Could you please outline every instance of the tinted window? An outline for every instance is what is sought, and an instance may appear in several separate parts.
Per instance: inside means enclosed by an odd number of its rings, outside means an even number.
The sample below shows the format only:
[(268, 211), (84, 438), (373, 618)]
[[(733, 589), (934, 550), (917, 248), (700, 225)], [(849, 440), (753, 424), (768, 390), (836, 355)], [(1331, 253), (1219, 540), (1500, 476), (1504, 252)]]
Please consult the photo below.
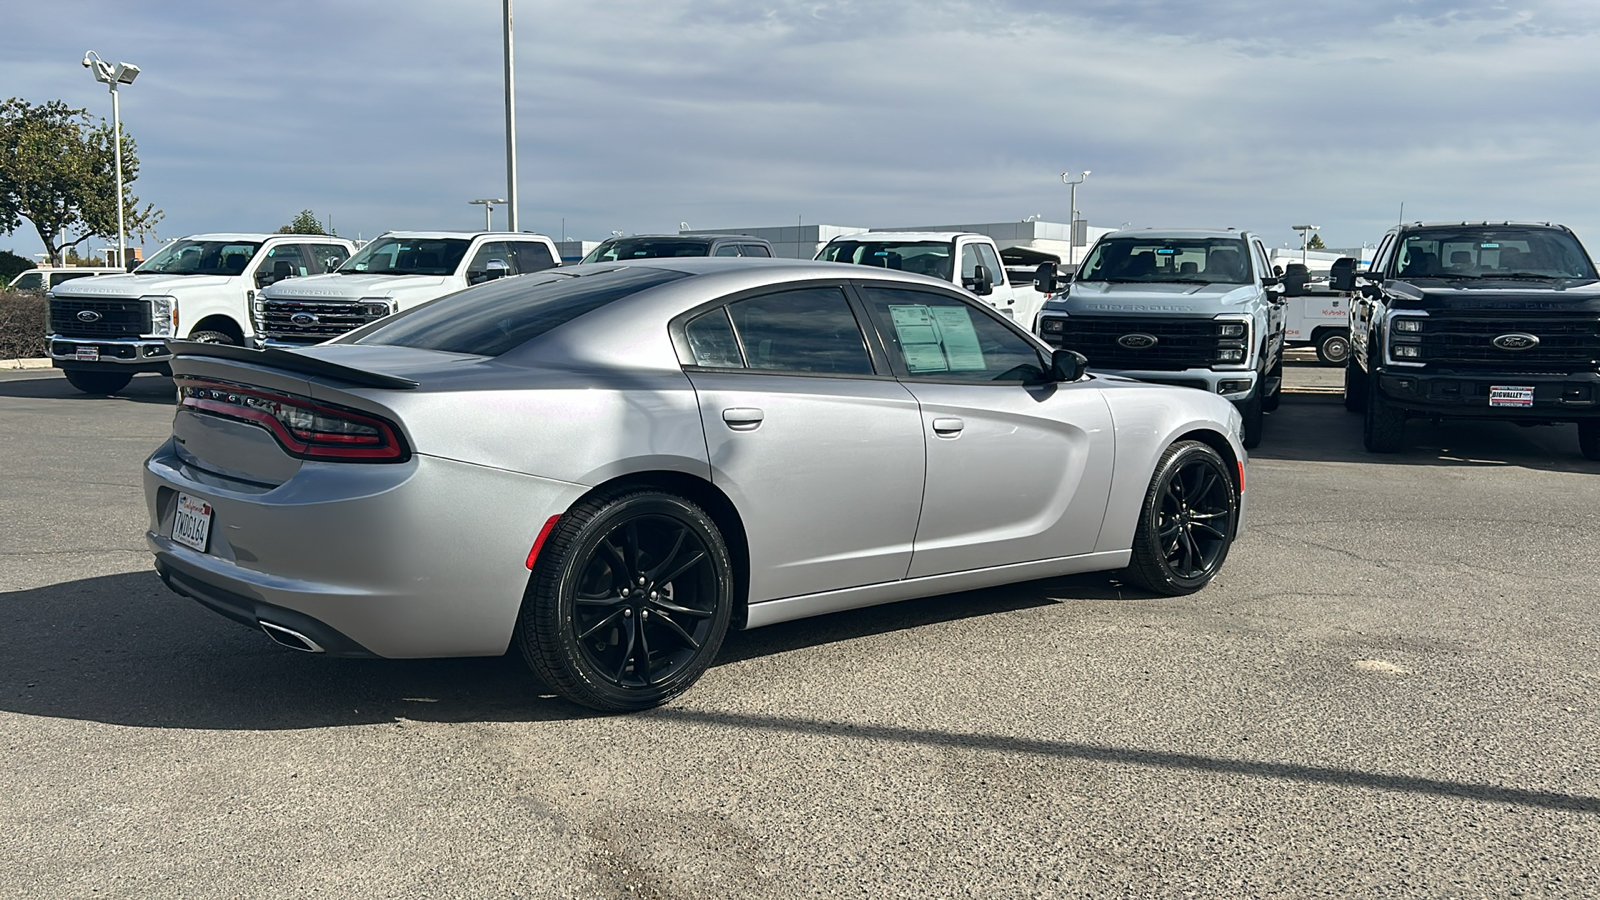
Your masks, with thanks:
[(724, 244), (718, 247), (713, 254), (713, 256), (720, 257), (736, 257), (740, 255), (738, 245), (730, 243)]
[(510, 244), (514, 262), (514, 270), (520, 274), (527, 274), (555, 266), (557, 262), (550, 250), (545, 244), (537, 242), (517, 241)]
[(491, 260), (506, 265), (506, 275), (515, 275), (517, 272), (508, 242), (488, 242), (481, 245), (469, 264), (466, 274), (469, 283), (476, 284), (488, 279), (488, 266)]
[(910, 378), (936, 381), (1033, 382), (1044, 381), (1047, 370), (1042, 355), (1029, 341), (964, 300), (936, 293), (866, 287), (862, 290), (880, 325), (880, 332), (889, 339), (892, 353), (898, 355)]
[(951, 281), (953, 245), (948, 241), (921, 241), (861, 240), (840, 238), (832, 241), (816, 256), (818, 260), (866, 265), (924, 274), (945, 281)]
[(656, 238), (615, 238), (605, 241), (581, 260), (585, 263), (623, 261), (634, 259), (682, 257), (706, 257), (710, 250), (709, 241), (702, 239), (688, 239), (669, 237)]
[(692, 320), (685, 327), (685, 332), (693, 358), (692, 364), (705, 367), (726, 368), (742, 368), (744, 364), (726, 307), (719, 307)]
[(1251, 282), (1249, 252), (1244, 240), (1237, 238), (1181, 238), (1130, 237), (1101, 239), (1078, 270), (1077, 280), (1107, 282), (1179, 282), (1242, 284)]
[(1407, 232), (1400, 242), (1396, 261), (1399, 277), (1491, 278), (1503, 276), (1589, 279), (1595, 277), (1592, 265), (1576, 239), (1568, 233), (1552, 229), (1502, 227), (1465, 227)]
[(771, 258), (771, 254), (769, 250), (765, 245), (753, 244), (742, 244), (739, 249), (744, 257), (752, 257)]
[(350, 254), (346, 248), (340, 245), (328, 244), (313, 244), (311, 250), (315, 261), (322, 272), (331, 271), (339, 266), (349, 258)]
[(685, 276), (681, 273), (645, 268), (626, 268), (586, 272), (582, 277), (552, 273), (521, 278), (505, 279), (457, 293), (392, 316), (351, 336), (354, 343), (401, 346), (496, 357), (562, 324), (632, 294)]
[(44, 273), (30, 272), (20, 276), (12, 286), (15, 290), (24, 291), (37, 291), (43, 289), (45, 277)]
[(53, 287), (62, 283), (79, 278), (86, 277), (91, 277), (98, 273), (88, 272), (60, 272), (56, 273), (51, 273), (50, 284)]
[(768, 369), (837, 374), (873, 374), (874, 370), (859, 326), (842, 290), (838, 288), (814, 288), (781, 292), (740, 301), (728, 307), (747, 366), (752, 369)]

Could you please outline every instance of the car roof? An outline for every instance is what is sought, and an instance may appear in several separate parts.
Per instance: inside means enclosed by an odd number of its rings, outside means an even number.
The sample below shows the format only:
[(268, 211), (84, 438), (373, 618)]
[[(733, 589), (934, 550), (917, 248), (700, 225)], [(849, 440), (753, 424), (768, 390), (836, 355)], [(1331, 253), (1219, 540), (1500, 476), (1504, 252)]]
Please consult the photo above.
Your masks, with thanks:
[(1125, 229), (1108, 233), (1105, 237), (1125, 237), (1167, 239), (1222, 237), (1223, 238), (1241, 238), (1247, 236), (1253, 236), (1251, 232), (1234, 229), (1176, 228), (1147, 228), (1143, 229)]
[(316, 237), (343, 241), (348, 240), (329, 235), (300, 235), (277, 233), (203, 233), (184, 236), (178, 240), (201, 241), (208, 241), (263, 242), (271, 239)]
[(391, 237), (421, 239), (475, 239), (479, 237), (506, 239), (520, 239), (549, 240), (547, 235), (528, 232), (468, 231), (435, 230), (417, 231), (396, 231), (383, 232), (379, 237)]
[(1530, 222), (1508, 220), (1504, 221), (1444, 221), (1403, 223), (1391, 230), (1406, 231), (1429, 229), (1449, 229), (1493, 227), (1507, 227), (1543, 229), (1558, 231), (1570, 231), (1565, 225), (1547, 222)]

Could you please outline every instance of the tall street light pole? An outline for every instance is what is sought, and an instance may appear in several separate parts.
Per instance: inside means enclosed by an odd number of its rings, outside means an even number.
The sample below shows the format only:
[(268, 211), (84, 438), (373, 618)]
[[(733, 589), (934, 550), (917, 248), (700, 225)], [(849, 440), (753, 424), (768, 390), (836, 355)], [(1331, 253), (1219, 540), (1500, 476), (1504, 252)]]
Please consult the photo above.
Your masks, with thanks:
[(1320, 225), (1292, 225), (1291, 229), (1299, 232), (1302, 240), (1302, 265), (1306, 265), (1307, 259), (1307, 244), (1310, 233), (1319, 230)]
[(485, 208), (485, 231), (492, 231), (492, 211), (495, 204), (505, 204), (507, 200), (501, 199), (476, 199), (469, 201), (469, 204), (476, 205), (483, 205)]
[(506, 117), (506, 144), (507, 200), (508, 231), (514, 232), (518, 231), (518, 204), (516, 162), (514, 84), (512, 0), (503, 0), (504, 18), (505, 113)]
[(126, 260), (125, 226), (123, 174), (120, 150), (120, 117), (119, 86), (123, 84), (132, 84), (140, 72), (139, 66), (120, 61), (114, 66), (102, 60), (94, 51), (89, 50), (81, 62), (84, 67), (90, 68), (96, 80), (107, 85), (113, 104), (114, 134), (114, 159), (116, 187), (116, 199), (118, 230), (118, 266), (127, 269)]
[(1070, 187), (1069, 215), (1069, 266), (1075, 270), (1076, 266), (1075, 257), (1075, 248), (1077, 244), (1077, 217), (1075, 196), (1077, 186), (1085, 181), (1091, 172), (1087, 170), (1081, 172), (1076, 180), (1071, 179), (1071, 173), (1063, 173), (1061, 177), (1064, 183)]

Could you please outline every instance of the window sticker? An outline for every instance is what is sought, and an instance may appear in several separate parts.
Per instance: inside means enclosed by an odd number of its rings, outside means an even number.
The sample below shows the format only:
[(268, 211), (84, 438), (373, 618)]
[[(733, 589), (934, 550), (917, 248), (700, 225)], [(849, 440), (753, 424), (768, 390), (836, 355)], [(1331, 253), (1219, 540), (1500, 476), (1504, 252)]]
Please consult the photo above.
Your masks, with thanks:
[(890, 305), (889, 310), (908, 370), (912, 374), (953, 371), (984, 371), (986, 366), (980, 344), (968, 310), (961, 307), (931, 307), (919, 304)]

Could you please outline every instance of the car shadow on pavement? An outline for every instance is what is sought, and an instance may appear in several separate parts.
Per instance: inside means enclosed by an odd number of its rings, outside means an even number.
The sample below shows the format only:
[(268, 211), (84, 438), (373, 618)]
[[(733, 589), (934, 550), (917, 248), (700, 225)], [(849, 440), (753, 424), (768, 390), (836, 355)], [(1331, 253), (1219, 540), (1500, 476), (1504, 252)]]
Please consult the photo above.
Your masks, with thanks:
[[(169, 591), (152, 571), (91, 578), (0, 594), (0, 710), (18, 714), (84, 720), (138, 727), (268, 730), (325, 727), (388, 722), (400, 719), (443, 722), (564, 720), (598, 716), (550, 694), (514, 652), (499, 658), (420, 660), (337, 659), (299, 654)], [(807, 647), (947, 621), (1054, 604), (1054, 597), (1115, 598), (1118, 592), (1105, 575), (1052, 580), (885, 605), (730, 634), (716, 665)]]
[(82, 393), (69, 384), (59, 370), (25, 370), (25, 375), (11, 374), (11, 377), (0, 378), (0, 397), (81, 401), (121, 401), (173, 405), (175, 396), (175, 387), (170, 377), (159, 375), (136, 375), (126, 387), (112, 395)]

